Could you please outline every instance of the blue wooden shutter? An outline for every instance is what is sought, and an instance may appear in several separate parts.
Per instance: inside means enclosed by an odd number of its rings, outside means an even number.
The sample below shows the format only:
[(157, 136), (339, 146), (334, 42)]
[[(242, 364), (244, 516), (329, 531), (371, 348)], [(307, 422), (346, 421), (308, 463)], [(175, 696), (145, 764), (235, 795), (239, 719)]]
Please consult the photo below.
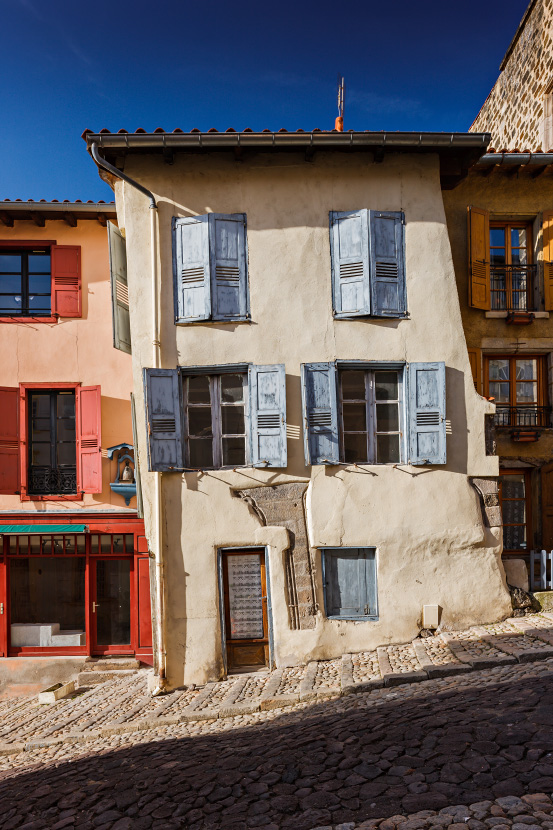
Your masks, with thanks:
[(258, 467), (287, 467), (285, 368), (281, 365), (249, 366), (250, 421), (251, 453), (252, 465)]
[(336, 367), (334, 363), (313, 363), (311, 364), (302, 364), (302, 394), (304, 429), (305, 459), (307, 465), (326, 464), (335, 464), (339, 462), (338, 419), (336, 379)]
[(116, 225), (107, 221), (112, 300), (113, 343), (115, 348), (130, 354), (131, 347), (130, 318), (127, 273), (126, 241), (121, 232)]
[(375, 617), (377, 613), (376, 566), (375, 550), (359, 549), (345, 549), (324, 552), (325, 601), (326, 615), (330, 617)]
[(370, 271), (372, 315), (390, 317), (404, 316), (407, 310), (406, 297), (404, 243), (404, 215), (400, 212), (382, 212), (372, 210), (370, 214), (369, 222), (370, 236)]
[(209, 248), (208, 215), (173, 219), (173, 256), (175, 311), (175, 322), (180, 323), (211, 319), (211, 294)]
[(248, 315), (247, 255), (246, 248), (246, 214), (221, 215), (217, 214), (209, 214), (210, 257), (211, 269), (212, 315), (213, 320), (233, 320), (246, 319)]
[(166, 471), (183, 469), (182, 412), (181, 379), (177, 370), (155, 369), (144, 369), (144, 378), (146, 401), (146, 416), (149, 451), (149, 471)]
[(409, 365), (408, 395), (409, 449), (410, 463), (414, 465), (435, 464), (446, 464), (446, 414), (445, 365), (442, 361), (432, 363), (414, 363)]
[(369, 261), (368, 226), (368, 210), (359, 210), (350, 212), (330, 212), (330, 235), (333, 301), (333, 307), (336, 318), (370, 314)]

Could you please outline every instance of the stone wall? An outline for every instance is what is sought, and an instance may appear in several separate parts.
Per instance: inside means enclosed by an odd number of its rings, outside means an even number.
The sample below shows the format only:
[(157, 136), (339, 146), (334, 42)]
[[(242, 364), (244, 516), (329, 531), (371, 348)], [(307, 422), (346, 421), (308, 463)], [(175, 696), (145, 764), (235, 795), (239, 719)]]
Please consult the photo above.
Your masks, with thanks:
[[(544, 97), (551, 92), (550, 87), (553, 81), (553, 0), (535, 0), (528, 8), (512, 43), (502, 64), (499, 77), (470, 129), (474, 132), (490, 132), (492, 136), (491, 146), (497, 150), (548, 151), (552, 148), (553, 140), (549, 137), (545, 138), (549, 146), (544, 146)], [(551, 137), (551, 129), (545, 133)]]

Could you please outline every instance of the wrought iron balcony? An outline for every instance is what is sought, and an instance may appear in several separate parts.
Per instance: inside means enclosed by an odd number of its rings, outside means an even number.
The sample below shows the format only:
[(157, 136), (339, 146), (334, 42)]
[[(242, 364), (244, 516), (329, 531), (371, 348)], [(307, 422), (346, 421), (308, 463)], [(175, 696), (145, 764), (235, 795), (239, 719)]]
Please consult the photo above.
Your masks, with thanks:
[(29, 469), (29, 486), (28, 490), (29, 494), (38, 495), (52, 495), (77, 494), (76, 467), (69, 466), (58, 469), (53, 469), (50, 467), (43, 467), (31, 466)]
[(539, 303), (536, 298), (535, 289), (537, 282), (537, 265), (503, 265), (491, 267), (490, 277), (491, 281), (491, 309), (514, 312), (532, 312), (540, 310)]
[(499, 428), (536, 429), (551, 428), (551, 407), (547, 406), (539, 406), (531, 404), (512, 406), (497, 404), (494, 418), (495, 426)]

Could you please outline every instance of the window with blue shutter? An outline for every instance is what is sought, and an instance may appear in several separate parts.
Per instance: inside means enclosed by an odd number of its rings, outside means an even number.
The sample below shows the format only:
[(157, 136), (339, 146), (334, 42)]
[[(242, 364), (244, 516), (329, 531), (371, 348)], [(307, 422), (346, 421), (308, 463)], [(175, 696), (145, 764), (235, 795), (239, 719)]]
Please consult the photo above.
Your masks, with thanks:
[(404, 214), (400, 212), (381, 211), (362, 209), (355, 211), (341, 212), (331, 211), (330, 216), (330, 233), (333, 309), (336, 318), (348, 318), (362, 316), (403, 317), (407, 312), (404, 243)]
[(173, 219), (173, 263), (176, 324), (206, 320), (221, 321), (245, 320), (249, 318), (247, 267), (246, 214), (208, 214), (200, 216)]
[(325, 548), (322, 553), (325, 611), (327, 619), (374, 620), (378, 619), (376, 556), (376, 548)]
[(409, 388), (408, 407), (409, 429), (409, 462), (414, 465), (446, 464), (446, 412), (445, 365), (442, 361), (429, 363), (413, 363), (409, 365)]
[(400, 212), (383, 212), (371, 210), (369, 219), (370, 237), (370, 271), (371, 305), (373, 316), (395, 317), (404, 316), (407, 310), (406, 301), (404, 250), (404, 215)]
[(301, 365), (303, 415), (304, 427), (305, 457), (307, 465), (326, 464), (339, 464), (338, 416), (336, 378), (336, 367), (334, 363), (312, 363)]
[(250, 420), (251, 452), (251, 461), (254, 467), (287, 467), (285, 369), (285, 365), (249, 366)]
[(144, 369), (144, 377), (149, 455), (149, 470), (161, 472), (181, 469), (184, 467), (182, 437), (182, 407), (181, 380), (178, 370), (154, 369)]
[(369, 257), (368, 210), (360, 210), (348, 212), (330, 212), (330, 238), (334, 313), (337, 318), (370, 314)]

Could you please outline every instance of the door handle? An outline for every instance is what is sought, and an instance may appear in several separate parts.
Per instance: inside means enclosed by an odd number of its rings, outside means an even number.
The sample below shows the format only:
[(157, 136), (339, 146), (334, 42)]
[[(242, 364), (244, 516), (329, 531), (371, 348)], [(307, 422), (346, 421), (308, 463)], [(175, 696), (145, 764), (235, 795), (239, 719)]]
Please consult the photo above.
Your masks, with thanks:
[(92, 602), (92, 612), (95, 613), (97, 608), (99, 607), (99, 604), (95, 602)]

